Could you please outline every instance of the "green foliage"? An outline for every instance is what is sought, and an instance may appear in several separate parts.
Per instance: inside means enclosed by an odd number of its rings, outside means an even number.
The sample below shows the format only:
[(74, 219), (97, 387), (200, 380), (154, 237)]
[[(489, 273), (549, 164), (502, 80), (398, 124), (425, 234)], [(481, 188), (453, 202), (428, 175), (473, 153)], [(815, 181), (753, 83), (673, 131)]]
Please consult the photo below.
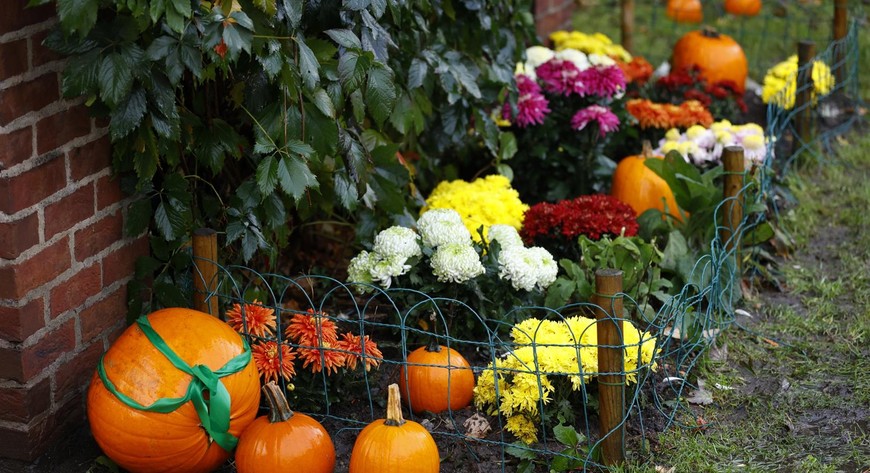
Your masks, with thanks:
[[(295, 225), (323, 218), (356, 221), (363, 213), (368, 221), (389, 221), (415, 211), (420, 199), (415, 190), (440, 180), (471, 158), (486, 163), (511, 153), (516, 143), (502, 137), (486, 110), (512, 83), (513, 66), (532, 33), (531, 0), (468, 0), (460, 2), (249, 0), (55, 0), (61, 26), (48, 37), (46, 45), (70, 58), (61, 83), (66, 97), (84, 96), (94, 114), (106, 118), (114, 148), (114, 167), (128, 191), (143, 196), (132, 208), (127, 231), (138, 235), (147, 228), (156, 239), (178, 252), (194, 228), (207, 225), (225, 234), (230, 262), (259, 258), (275, 264)], [(411, 185), (415, 169), (398, 164), (394, 154), (400, 149), (413, 151), (423, 158), (418, 165), (421, 184)], [(160, 259), (160, 267), (166, 268), (170, 259)]]
[[(563, 448), (555, 454), (549, 464), (544, 460), (540, 458), (536, 451), (530, 449), (522, 443), (516, 443), (505, 448), (505, 453), (518, 459), (517, 472), (536, 472), (536, 465), (548, 466), (550, 472), (557, 472), (572, 471), (583, 467), (590, 456), (586, 437), (582, 434), (577, 432), (573, 426), (560, 423), (553, 428), (553, 435), (555, 439)], [(596, 457), (597, 452), (593, 450), (591, 457)]]
[(664, 255), (656, 246), (654, 241), (648, 242), (639, 237), (618, 236), (612, 239), (607, 235), (598, 240), (592, 240), (585, 236), (580, 236), (578, 242), (583, 257), (578, 263), (568, 259), (562, 259), (558, 262), (564, 271), (547, 291), (546, 305), (550, 307), (560, 307), (571, 301), (588, 301), (594, 292), (595, 272), (600, 269), (608, 268), (617, 269), (623, 272), (623, 292), (637, 303), (638, 310), (650, 321), (655, 314), (655, 309), (649, 303), (650, 297), (659, 302), (665, 302), (669, 297), (666, 291), (672, 287), (671, 282), (661, 276), (661, 271)]

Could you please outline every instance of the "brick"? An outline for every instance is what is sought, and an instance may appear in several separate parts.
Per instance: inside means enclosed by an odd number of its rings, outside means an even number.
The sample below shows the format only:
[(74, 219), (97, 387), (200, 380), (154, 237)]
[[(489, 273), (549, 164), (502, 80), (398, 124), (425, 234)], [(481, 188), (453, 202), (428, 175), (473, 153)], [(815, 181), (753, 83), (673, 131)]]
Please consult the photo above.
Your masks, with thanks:
[(0, 379), (14, 379), (20, 382), (24, 378), (22, 360), (22, 353), (20, 348), (16, 347), (0, 347)]
[(23, 341), (38, 330), (44, 327), (44, 302), (43, 298), (37, 298), (19, 307), (0, 306), (0, 338), (4, 339), (10, 342), (19, 343)]
[(103, 286), (107, 287), (119, 280), (126, 278), (134, 274), (136, 259), (141, 256), (148, 255), (150, 250), (147, 238), (142, 237), (120, 248), (119, 248), (103, 257), (102, 263), (103, 269)]
[(62, 189), (66, 186), (66, 180), (65, 159), (58, 157), (17, 176), (0, 178), (0, 196), (5, 196), (0, 201), (0, 212), (12, 214), (38, 203)]
[(82, 343), (89, 343), (118, 324), (118, 322), (126, 319), (126, 286), (121, 286), (113, 292), (106, 295), (103, 299), (84, 309), (79, 314)]
[(76, 190), (71, 194), (63, 198), (57, 202), (46, 206), (44, 212), (44, 225), (45, 239), (49, 240), (58, 233), (68, 230), (76, 224), (94, 216), (95, 212), (95, 207), (94, 184), (90, 183)]
[(87, 299), (100, 293), (102, 288), (101, 281), (101, 268), (100, 264), (94, 264), (77, 272), (69, 279), (61, 283), (51, 290), (49, 299), (50, 307), (50, 318), (53, 319), (62, 314), (72, 309), (80, 308), (85, 303)]
[[(53, 444), (69, 435), (84, 424), (84, 418), (83, 395), (78, 395), (66, 401), (52, 413), (41, 417), (26, 425), (0, 427), (0, 458), (8, 458), (29, 463), (34, 461), (49, 449)], [(19, 468), (7, 471), (44, 471), (40, 469), (33, 470), (30, 465), (21, 465)], [(53, 471), (54, 465), (59, 464), (59, 459), (42, 467), (47, 471)]]
[(37, 153), (42, 154), (60, 147), (74, 139), (89, 134), (91, 129), (90, 120), (87, 109), (84, 105), (76, 105), (39, 121), (36, 125), (37, 138)]
[(39, 221), (37, 213), (35, 212), (10, 222), (0, 223), (0, 259), (7, 259), (11, 260), (17, 258), (20, 254), (39, 243), (40, 239), (39, 234)]
[[(23, 82), (0, 91), (0, 126), (5, 126), (15, 119), (29, 112), (40, 110), (59, 99), (58, 79), (57, 74), (52, 72), (40, 76), (33, 80)], [(1, 18), (7, 15), (0, 15)]]
[(57, 242), (45, 248), (38, 253), (23, 261), (4, 267), (0, 267), (0, 298), (13, 299), (23, 298), (28, 292), (54, 279), (71, 267), (71, 260), (69, 252), (69, 238), (65, 237)]
[(74, 253), (76, 261), (83, 261), (88, 258), (97, 254), (116, 242), (122, 239), (122, 216), (120, 210), (106, 216), (86, 227), (75, 232), (75, 244)]
[(0, 62), (0, 81), (22, 74), (27, 71), (28, 67), (27, 50), (27, 39), (20, 40), (7, 43), (0, 43), (0, 58), (3, 58)]
[(127, 197), (121, 189), (119, 181), (115, 176), (103, 176), (97, 181), (96, 186), (97, 211), (100, 211), (110, 206), (120, 202)]
[(68, 152), (70, 161), (71, 179), (74, 181), (78, 181), (102, 171), (111, 166), (111, 146), (108, 137), (103, 137), (99, 139), (86, 144), (80, 147), (72, 149)]
[(87, 385), (96, 368), (98, 362), (104, 351), (103, 346), (101, 342), (92, 344), (69, 360), (57, 368), (54, 376), (55, 382), (54, 401), (59, 401), (68, 396), (70, 392), (80, 391)]
[(27, 423), (37, 415), (49, 409), (51, 405), (51, 385), (50, 378), (46, 377), (41, 381), (31, 386), (17, 384), (11, 387), (0, 387), (0, 405), (5, 407), (0, 412), (0, 420), (11, 422)]
[(25, 127), (0, 136), (0, 170), (7, 169), (12, 167), (25, 161), (34, 155), (32, 141), (32, 127)]
[(11, 349), (18, 352), (20, 359), (18, 369), (14, 368), (7, 377), (21, 383), (25, 383), (37, 376), (64, 354), (73, 351), (76, 345), (75, 324), (75, 319), (71, 318), (49, 332), (42, 334), (41, 338), (32, 345), (25, 348)]
[(47, 63), (62, 59), (62, 56), (48, 48), (43, 46), (43, 42), (50, 32), (50, 30), (46, 30), (33, 35), (30, 40), (32, 63), (32, 67), (36, 68)]
[(30, 25), (44, 21), (52, 17), (55, 12), (53, 4), (44, 5), (39, 7), (31, 8), (26, 7), (28, 0), (3, 0), (3, 6), (4, 12), (0, 16), (0, 35), (18, 30)]

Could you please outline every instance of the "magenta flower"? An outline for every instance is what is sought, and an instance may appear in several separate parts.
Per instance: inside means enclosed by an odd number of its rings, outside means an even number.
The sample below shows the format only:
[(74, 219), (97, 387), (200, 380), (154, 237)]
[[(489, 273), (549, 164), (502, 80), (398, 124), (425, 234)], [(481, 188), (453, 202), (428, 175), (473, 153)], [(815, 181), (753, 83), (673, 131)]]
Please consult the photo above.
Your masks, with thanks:
[[(542, 124), (546, 116), (550, 111), (548, 101), (541, 92), (541, 88), (536, 82), (526, 75), (519, 75), (516, 77), (518, 92), (517, 111), (516, 124), (522, 128), (535, 124)], [(508, 103), (505, 103), (502, 109), (502, 117), (507, 120), (512, 121), (512, 116), (511, 109)]]
[(591, 121), (597, 121), (598, 124), (600, 137), (605, 137), (607, 133), (617, 130), (620, 124), (619, 118), (607, 108), (599, 105), (592, 105), (577, 112), (571, 119), (571, 126), (576, 130), (583, 130)]
[(621, 69), (617, 66), (597, 66), (588, 68), (580, 72), (579, 80), (585, 87), (581, 95), (595, 95), (601, 97), (611, 97), (625, 90), (626, 85), (625, 76)]
[(585, 95), (585, 83), (581, 80), (582, 72), (573, 62), (554, 58), (539, 66), (536, 70), (537, 76), (544, 82), (545, 86), (548, 91), (564, 95), (576, 94), (581, 95)]

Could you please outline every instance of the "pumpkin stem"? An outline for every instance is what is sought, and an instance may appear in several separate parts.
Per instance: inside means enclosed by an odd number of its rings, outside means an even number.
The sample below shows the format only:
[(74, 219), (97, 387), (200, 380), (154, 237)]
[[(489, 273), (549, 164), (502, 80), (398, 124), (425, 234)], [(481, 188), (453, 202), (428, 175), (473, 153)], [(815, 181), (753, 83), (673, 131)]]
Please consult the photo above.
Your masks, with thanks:
[(402, 426), (405, 422), (402, 414), (401, 405), (401, 397), (398, 384), (394, 383), (388, 386), (388, 394), (386, 419), (383, 425), (396, 426)]
[(707, 25), (706, 25), (702, 27), (700, 31), (703, 36), (710, 38), (719, 38), (720, 34), (714, 27)]
[(653, 152), (651, 144), (652, 143), (648, 140), (643, 140), (642, 145), (642, 156), (645, 158), (649, 158), (653, 156)]
[(426, 351), (429, 352), (437, 353), (441, 351), (441, 347), (437, 340), (435, 336), (433, 336), (435, 335), (431, 336), (428, 343), (426, 347)]
[(266, 397), (269, 408), (269, 419), (270, 423), (275, 423), (287, 421), (295, 414), (289, 407), (286, 397), (278, 385), (274, 381), (270, 381), (261, 388)]

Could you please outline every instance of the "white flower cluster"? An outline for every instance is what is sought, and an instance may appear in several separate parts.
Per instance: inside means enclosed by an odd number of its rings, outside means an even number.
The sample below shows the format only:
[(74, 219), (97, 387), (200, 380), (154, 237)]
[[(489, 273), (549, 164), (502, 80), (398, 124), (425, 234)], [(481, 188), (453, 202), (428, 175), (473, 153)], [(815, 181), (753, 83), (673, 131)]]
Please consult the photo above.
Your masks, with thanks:
[[(486, 273), (485, 267), (469, 233), (457, 212), (451, 209), (433, 209), (424, 213), (417, 221), (418, 233), (408, 227), (394, 226), (380, 232), (376, 237), (372, 251), (363, 251), (351, 260), (348, 269), (348, 281), (371, 284), (376, 282), (385, 288), (389, 288), (393, 277), (404, 275), (423, 254), (431, 254), (429, 262), (433, 274), (440, 282), (453, 283), (464, 283)], [(504, 281), (509, 281), (515, 290), (531, 291), (537, 289), (544, 290), (555, 281), (558, 268), (553, 256), (545, 249), (537, 247), (526, 248), (516, 229), (509, 225), (496, 224), (489, 227), (486, 238), (490, 242), (497, 241), (501, 249), (498, 258), (499, 272), (498, 277)]]
[(762, 127), (754, 123), (749, 123), (742, 125), (733, 125), (727, 119), (714, 123), (708, 128), (698, 125), (692, 126), (683, 133), (676, 129), (669, 130), (659, 144), (659, 148), (653, 151), (657, 154), (665, 154), (670, 151), (675, 150), (681, 153), (686, 161), (697, 165), (720, 162), (722, 153), (725, 147), (734, 145), (743, 147), (747, 169), (753, 164), (760, 164), (766, 157), (768, 145)]

